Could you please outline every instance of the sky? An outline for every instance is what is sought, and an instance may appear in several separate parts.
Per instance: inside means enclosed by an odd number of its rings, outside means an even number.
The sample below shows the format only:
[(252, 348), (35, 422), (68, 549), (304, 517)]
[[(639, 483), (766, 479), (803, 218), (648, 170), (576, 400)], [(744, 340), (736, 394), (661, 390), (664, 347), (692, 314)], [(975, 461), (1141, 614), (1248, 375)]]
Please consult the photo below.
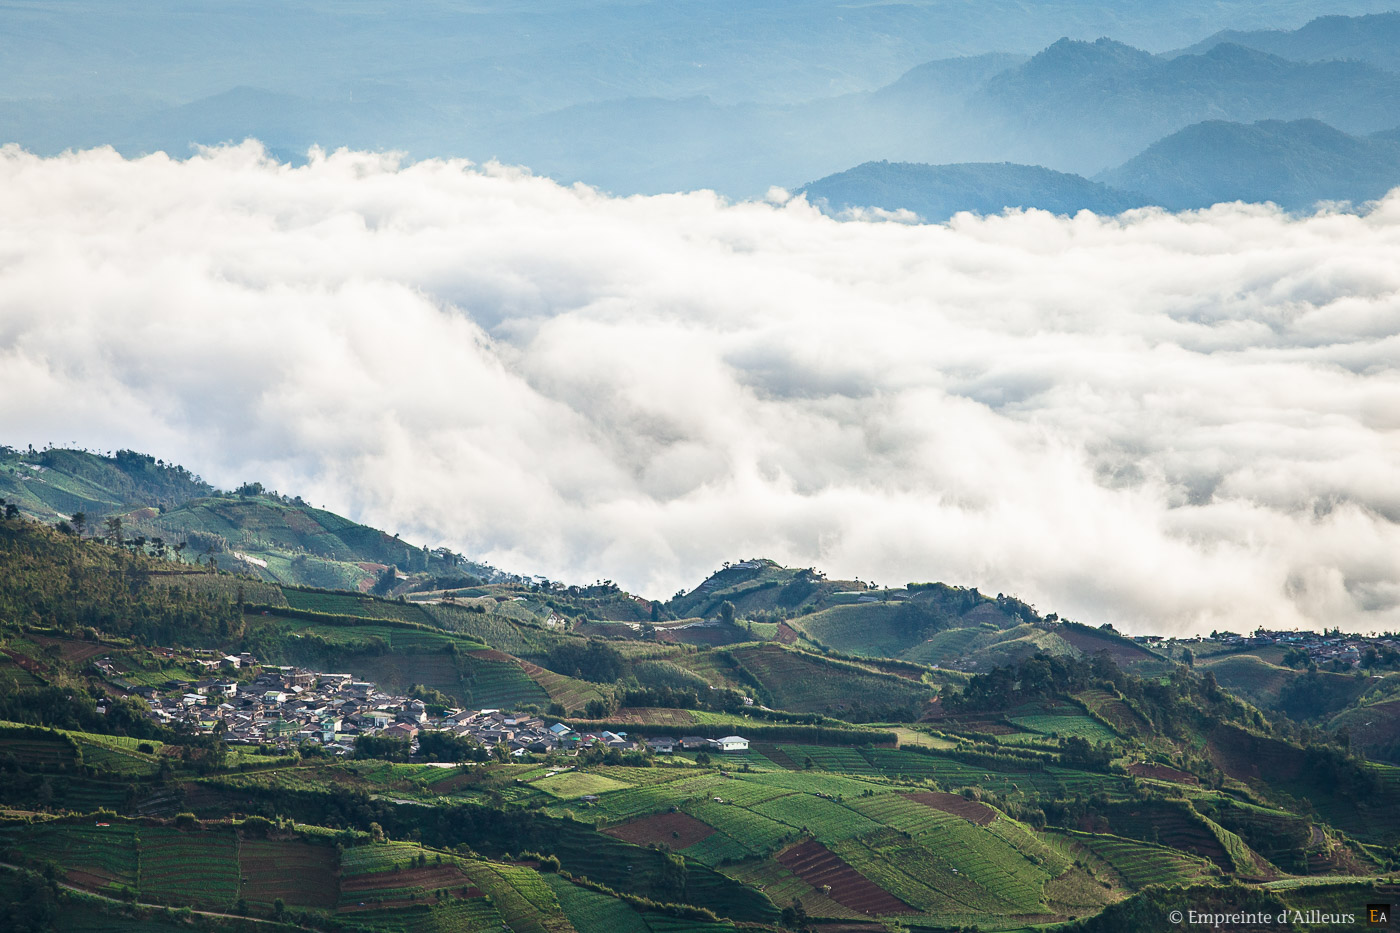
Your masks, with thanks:
[(607, 578), (650, 598), (693, 587), (723, 561), (758, 556), (888, 585), (932, 579), (1020, 596), (1042, 611), (1134, 632), (1180, 633), (1266, 627), (1400, 628), (1400, 191), (1367, 209), (1290, 217), (1268, 206), (1234, 204), (1179, 215), (1148, 209), (1114, 217), (1019, 212), (919, 226), (881, 215), (838, 221), (775, 188), (765, 200), (732, 204), (708, 192), (619, 198), (501, 166), (342, 151), (284, 165), (252, 142), (204, 151), (184, 161), (97, 149), (40, 158), (12, 146), (0, 150), (0, 417), (5, 443), (129, 447), (184, 465), (224, 488), (253, 479), (423, 544), (446, 545), (510, 571), (581, 582)]

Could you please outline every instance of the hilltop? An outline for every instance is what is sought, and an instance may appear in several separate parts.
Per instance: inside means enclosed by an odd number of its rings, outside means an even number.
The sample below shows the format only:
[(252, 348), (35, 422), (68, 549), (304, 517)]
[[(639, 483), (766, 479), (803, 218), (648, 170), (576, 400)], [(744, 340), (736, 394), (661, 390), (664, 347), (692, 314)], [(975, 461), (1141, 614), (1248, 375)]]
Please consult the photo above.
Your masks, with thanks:
[(1272, 202), (1289, 209), (1309, 209), (1320, 201), (1350, 201), (1358, 204), (1381, 197), (1400, 183), (1400, 143), (1383, 133), (1367, 137), (1352, 136), (1315, 119), (1290, 121), (1262, 121), (1248, 125), (1212, 120), (1190, 126), (1157, 142), (1122, 165), (1096, 177), (1104, 183), (1144, 192), (1155, 203), (1170, 209), (1191, 209), (1227, 201)]

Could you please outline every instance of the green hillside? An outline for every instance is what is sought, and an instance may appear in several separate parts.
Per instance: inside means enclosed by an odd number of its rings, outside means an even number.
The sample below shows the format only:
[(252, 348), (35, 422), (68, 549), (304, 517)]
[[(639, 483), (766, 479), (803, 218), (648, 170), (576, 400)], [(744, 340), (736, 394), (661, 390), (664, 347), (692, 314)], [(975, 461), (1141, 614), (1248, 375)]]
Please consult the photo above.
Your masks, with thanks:
[[(0, 910), (43, 907), (42, 929), (118, 929), (134, 916), (150, 930), (277, 919), (306, 929), (668, 933), (870, 923), (937, 929), (1009, 929), (1143, 909), (1168, 886), (1230, 883), (1255, 896), (1326, 902), (1317, 879), (1371, 891), (1400, 852), (1400, 768), (1356, 757), (1355, 749), (1395, 754), (1394, 676), (1283, 668), (1278, 645), (1202, 654), (1192, 670), (1180, 643), (1153, 648), (1113, 631), (1041, 616), (1019, 600), (936, 583), (887, 588), (753, 560), (730, 566), (665, 604), (640, 601), (608, 582), (585, 587), (535, 581), (451, 582), (420, 569), (392, 595), (288, 585), (133, 542), (128, 526), (173, 516), (287, 548), (286, 529), (319, 513), (251, 490), (246, 496), (203, 496), (146, 517), (126, 510), (120, 545), (15, 515), (0, 519), (0, 857)], [(658, 752), (615, 737), (612, 745), (452, 745), (450, 712), (484, 708), (538, 715), (580, 736), (608, 731), (634, 737), (747, 737), (747, 750)], [(256, 680), (287, 665), (373, 683), (330, 700), (316, 692), (300, 695), (322, 717), (353, 697), (360, 723), (416, 722), (420, 746), (283, 716), (298, 700)], [(393, 547), (395, 539), (322, 514), (301, 533), (334, 562), (349, 548)], [(667, 629), (714, 619), (729, 643), (669, 640)], [(229, 679), (249, 698), (226, 703), (187, 692)], [(155, 690), (194, 714), (154, 717), (144, 698)], [(257, 659), (246, 667), (210, 669), (241, 652)], [(263, 725), (251, 734), (235, 714), (247, 706)]]

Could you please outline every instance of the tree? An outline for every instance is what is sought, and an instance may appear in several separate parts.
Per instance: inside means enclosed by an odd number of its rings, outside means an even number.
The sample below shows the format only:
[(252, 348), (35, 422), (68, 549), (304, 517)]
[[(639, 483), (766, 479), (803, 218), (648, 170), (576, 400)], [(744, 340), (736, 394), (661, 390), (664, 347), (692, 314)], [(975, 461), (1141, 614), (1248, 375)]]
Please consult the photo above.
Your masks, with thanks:
[(397, 570), (391, 565), (384, 568), (371, 591), (376, 595), (387, 595), (397, 584)]
[(105, 520), (105, 525), (109, 536), (116, 545), (120, 546), (123, 542), (123, 520), (118, 516), (112, 516)]
[(720, 620), (727, 625), (732, 625), (735, 619), (735, 606), (731, 601), (725, 600), (720, 607)]
[(87, 517), (85, 512), (80, 511), (74, 513), (71, 517), (71, 523), (77, 534), (80, 538), (85, 535), (87, 527)]

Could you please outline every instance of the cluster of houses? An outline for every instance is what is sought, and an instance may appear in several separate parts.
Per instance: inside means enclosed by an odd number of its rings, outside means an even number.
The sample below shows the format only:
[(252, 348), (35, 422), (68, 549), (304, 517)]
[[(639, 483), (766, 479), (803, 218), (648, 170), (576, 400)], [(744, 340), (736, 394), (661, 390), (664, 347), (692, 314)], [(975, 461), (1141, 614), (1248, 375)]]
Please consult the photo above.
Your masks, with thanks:
[[(1250, 634), (1242, 634), (1226, 631), (1214, 631), (1210, 635), (1176, 640), (1180, 644), (1209, 646), (1214, 645), (1229, 650), (1268, 647), (1292, 648), (1306, 653), (1309, 661), (1321, 666), (1333, 663), (1354, 667), (1361, 663), (1367, 648), (1375, 649), (1379, 653), (1400, 652), (1400, 637), (1388, 634), (1377, 636), (1365, 636), (1357, 634), (1343, 634), (1340, 630), (1320, 631), (1274, 631), (1261, 628)], [(1136, 640), (1146, 643), (1159, 643), (1166, 640), (1158, 636), (1139, 636)]]
[[(430, 716), (427, 704), (418, 699), (391, 694), (350, 674), (318, 672), (294, 667), (260, 666), (250, 654), (217, 658), (210, 668), (211, 677), (191, 682), (172, 682), (161, 689), (133, 686), (131, 690), (149, 703), (151, 718), (173, 727), (222, 735), (228, 743), (284, 746), (312, 742), (338, 754), (352, 753), (357, 736), (374, 735), (408, 739), (415, 752), (420, 731), (443, 731), (489, 747), (504, 745), (512, 755), (559, 752), (570, 755), (588, 747), (669, 754), (681, 749), (726, 752), (747, 751), (749, 740), (739, 736), (710, 739), (696, 736), (639, 738), (615, 731), (579, 732), (560, 722), (550, 724), (536, 716), (499, 710), (450, 710), (439, 716)], [(94, 661), (97, 669), (118, 683), (123, 677), (110, 659)]]

